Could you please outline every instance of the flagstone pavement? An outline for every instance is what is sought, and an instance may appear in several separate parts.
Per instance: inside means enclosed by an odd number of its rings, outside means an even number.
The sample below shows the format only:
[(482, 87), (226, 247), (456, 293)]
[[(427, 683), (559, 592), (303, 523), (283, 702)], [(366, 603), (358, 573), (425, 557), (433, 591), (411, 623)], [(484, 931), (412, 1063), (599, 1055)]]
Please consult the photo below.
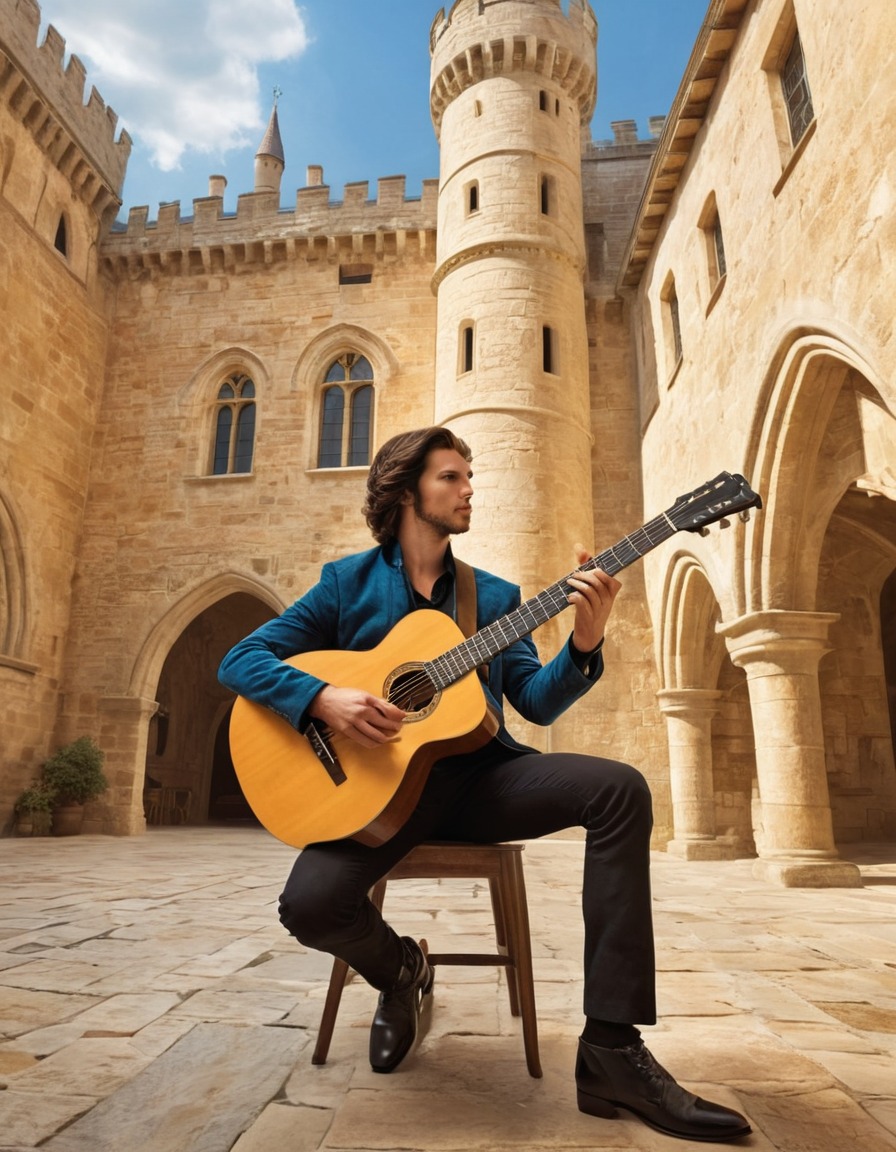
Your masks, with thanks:
[[(606, 1149), (657, 1152), (706, 1147), (657, 1135), (628, 1114), (602, 1121), (577, 1112), (572, 1073), (581, 1012), (580, 841), (551, 839), (527, 845), (524, 857), (532, 925), (543, 1080), (527, 1075), (519, 1022), (510, 1015), (503, 974), (492, 968), (439, 968), (427, 1035), (393, 1076), (373, 1075), (366, 1061), (367, 1031), (375, 994), (358, 980), (347, 987), (326, 1066), (310, 1064), (330, 962), (292, 942), (277, 922), (276, 899), (294, 852), (255, 826), (154, 829), (141, 838), (117, 839), (94, 836), (0, 840), (0, 1150), (14, 1152), (37, 1147), (55, 1152), (335, 1152), (498, 1152), (504, 1150)], [(655, 1055), (689, 1088), (747, 1113), (755, 1132), (731, 1147), (797, 1152), (896, 1152), (896, 849), (896, 845), (866, 846), (847, 855), (862, 867), (861, 889), (784, 890), (752, 879), (750, 861), (685, 863), (655, 852), (653, 866), (661, 1022), (644, 1034)], [(399, 932), (425, 936), (433, 950), (469, 950), (492, 932), (487, 885), (452, 880), (395, 882), (386, 895), (386, 910)]]

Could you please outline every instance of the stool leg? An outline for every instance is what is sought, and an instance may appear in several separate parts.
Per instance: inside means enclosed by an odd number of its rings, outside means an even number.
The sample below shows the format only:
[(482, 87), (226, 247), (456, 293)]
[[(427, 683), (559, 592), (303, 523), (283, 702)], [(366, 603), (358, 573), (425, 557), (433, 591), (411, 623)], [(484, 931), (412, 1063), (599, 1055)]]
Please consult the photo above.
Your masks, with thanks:
[(516, 974), (524, 1042), (528, 1069), (531, 1076), (539, 1079), (542, 1075), (537, 1038), (537, 1016), (534, 992), (534, 977), (532, 967), (530, 933), (524, 877), (519, 854), (510, 854), (502, 859), (502, 885), (507, 913), (508, 952)]
[(312, 1056), (312, 1065), (324, 1065), (326, 1061), (343, 990), (350, 977), (349, 964), (335, 957), (315, 1047)]
[[(497, 949), (500, 955), (508, 956), (507, 937), (507, 913), (501, 890), (503, 881), (498, 877), (489, 877), (489, 883), (495, 928), (495, 934)], [(511, 1014), (515, 1017), (520, 1017), (518, 977), (515, 965), (511, 963), (505, 966), (504, 970), (507, 981)]]

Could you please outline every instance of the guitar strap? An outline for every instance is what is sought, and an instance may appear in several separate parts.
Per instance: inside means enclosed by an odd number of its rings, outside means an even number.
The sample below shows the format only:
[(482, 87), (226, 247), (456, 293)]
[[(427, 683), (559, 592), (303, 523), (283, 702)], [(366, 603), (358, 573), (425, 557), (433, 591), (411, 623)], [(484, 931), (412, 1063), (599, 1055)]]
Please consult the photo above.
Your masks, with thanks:
[[(455, 600), (456, 622), (466, 638), (472, 637), (477, 631), (477, 601), (475, 575), (472, 567), (455, 557)], [(480, 666), (477, 670), (481, 679), (487, 683), (488, 679), (488, 666)]]
[(472, 567), (459, 559), (455, 558), (455, 600), (457, 624), (466, 638), (472, 637), (477, 630), (477, 601), (475, 577)]

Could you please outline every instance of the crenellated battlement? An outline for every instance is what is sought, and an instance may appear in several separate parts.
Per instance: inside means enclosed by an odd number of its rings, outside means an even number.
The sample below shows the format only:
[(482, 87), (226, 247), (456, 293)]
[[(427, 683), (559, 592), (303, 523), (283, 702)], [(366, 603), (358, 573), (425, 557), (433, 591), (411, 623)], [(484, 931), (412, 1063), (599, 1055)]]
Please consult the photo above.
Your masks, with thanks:
[(79, 58), (73, 54), (65, 65), (65, 41), (55, 28), (49, 25), (42, 43), (38, 44), (41, 13), (36, 0), (0, 0), (0, 96), (8, 103), (14, 115), (28, 127), (40, 147), (73, 184), (76, 192), (91, 204), (99, 217), (120, 194), (132, 143), (124, 129), (115, 137), (118, 118), (93, 86), (85, 104), (86, 70)]
[(126, 227), (112, 232), (103, 242), (101, 253), (106, 269), (114, 274), (148, 268), (162, 268), (187, 274), (240, 265), (298, 259), (342, 259), (348, 254), (360, 260), (403, 252), (410, 242), (423, 250), (433, 248), (438, 208), (438, 179), (424, 180), (420, 199), (405, 197), (406, 176), (398, 175), (378, 179), (376, 199), (370, 199), (368, 181), (346, 184), (341, 202), (330, 199), (330, 187), (318, 182), (297, 190), (294, 210), (281, 210), (277, 193), (251, 192), (238, 196), (236, 213), (225, 213), (221, 194), (194, 199), (192, 216), (182, 215), (179, 201), (160, 205), (157, 220), (150, 223), (148, 206), (131, 208)]
[(446, 16), (443, 8), (437, 13), (430, 30), (431, 73), (430, 104), (433, 123), (438, 136), (445, 108), (462, 92), (478, 82), (504, 74), (528, 72), (544, 78), (579, 106), (582, 124), (589, 122), (596, 103), (596, 68), (597, 20), (587, 0), (570, 0), (568, 16), (558, 0), (457, 0)]

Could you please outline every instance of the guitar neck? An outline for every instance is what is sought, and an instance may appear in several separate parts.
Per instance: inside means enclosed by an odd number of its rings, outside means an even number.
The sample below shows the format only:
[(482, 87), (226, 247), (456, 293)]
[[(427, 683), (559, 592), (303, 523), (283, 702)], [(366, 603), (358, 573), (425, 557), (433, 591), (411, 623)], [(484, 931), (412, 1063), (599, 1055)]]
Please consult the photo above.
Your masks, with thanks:
[[(437, 688), (444, 689), (474, 669), (487, 663), (514, 643), (569, 607), (569, 594), (573, 589), (567, 576), (523, 603), (516, 609), (479, 631), (463, 643), (424, 665), (426, 673)], [(634, 532), (580, 566), (579, 571), (588, 571), (600, 568), (609, 574), (614, 575), (645, 555), (679, 530), (667, 514), (663, 513)]]

